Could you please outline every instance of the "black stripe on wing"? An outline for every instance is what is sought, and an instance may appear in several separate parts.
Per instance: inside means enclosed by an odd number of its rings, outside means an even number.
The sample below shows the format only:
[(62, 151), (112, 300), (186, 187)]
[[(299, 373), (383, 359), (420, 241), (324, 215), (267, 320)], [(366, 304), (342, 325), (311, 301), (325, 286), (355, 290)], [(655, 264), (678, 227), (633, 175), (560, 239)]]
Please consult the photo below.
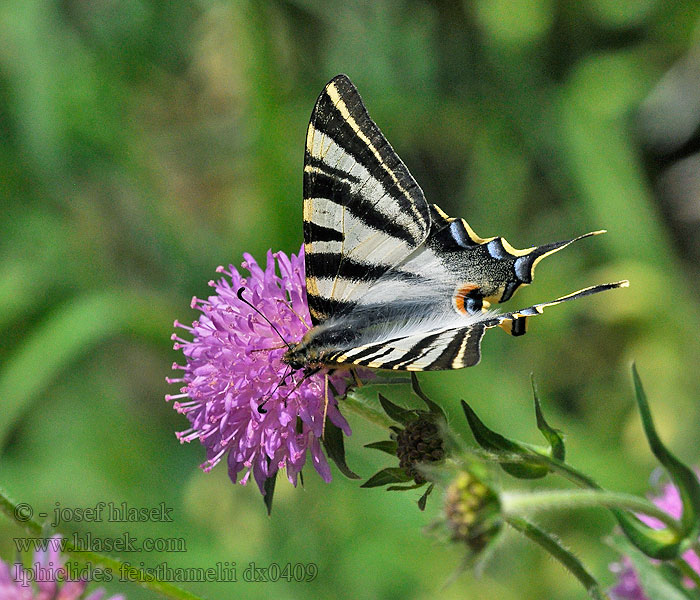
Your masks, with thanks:
[[(307, 286), (313, 325), (317, 325), (333, 314), (332, 296), (336, 288), (319, 290), (318, 279), (327, 277), (368, 282), (378, 278), (424, 241), (430, 228), (430, 210), (420, 188), (367, 112), (357, 90), (346, 76), (340, 75), (331, 80), (319, 97), (313, 110), (307, 135), (304, 175), (304, 233)], [(366, 252), (383, 244), (389, 252), (383, 264), (373, 260), (363, 260)], [(358, 272), (358, 263), (366, 269), (364, 273)]]
[[(307, 269), (311, 265), (316, 278), (337, 278), (360, 282), (363, 281), (373, 281), (379, 278), (386, 271), (385, 267), (381, 265), (364, 263), (350, 259), (345, 258), (340, 266), (340, 254), (329, 252), (315, 252), (306, 258)], [(411, 275), (406, 273), (405, 278)]]
[(476, 365), (480, 359), (480, 343), (486, 329), (485, 323), (477, 323), (467, 327), (444, 330), (427, 334), (423, 338), (418, 338), (408, 350), (404, 350), (401, 355), (385, 362), (380, 361), (383, 356), (396, 355), (400, 347), (405, 347), (407, 341), (417, 336), (403, 336), (381, 342), (371, 344), (329, 357), (329, 363), (351, 364), (382, 369), (418, 371), (456, 369)]
[(355, 306), (354, 302), (340, 300), (335, 298), (327, 298), (315, 295), (307, 290), (307, 296), (312, 322), (320, 322), (325, 320), (331, 315), (336, 315), (350, 311)]
[[(429, 208), (421, 189), (376, 124), (372, 121), (356, 88), (345, 75), (337, 75), (326, 87), (319, 97), (313, 112), (310, 124), (319, 132), (325, 134), (348, 153), (382, 184), (387, 193), (399, 206), (404, 213), (412, 215), (418, 229), (426, 233), (430, 222)], [(312, 190), (304, 189), (305, 198), (316, 196)]]
[[(314, 179), (314, 191), (313, 196), (305, 196), (305, 198), (322, 198), (327, 199), (338, 206), (338, 214), (344, 209), (370, 228), (388, 235), (405, 241), (416, 247), (424, 238), (397, 223), (395, 216), (389, 212), (379, 210), (373, 201), (360, 191), (353, 193), (351, 186), (348, 182), (333, 176), (325, 172), (306, 170), (304, 176), (304, 180)], [(312, 243), (317, 240), (308, 237), (305, 230), (305, 243)], [(342, 228), (342, 221), (337, 224), (338, 228)]]
[(304, 237), (316, 241), (343, 242), (344, 236), (342, 232), (334, 228), (328, 227), (312, 222), (304, 222)]
[(466, 328), (457, 329), (453, 331), (453, 338), (446, 346), (444, 351), (431, 363), (422, 370), (436, 370), (455, 369), (473, 366), (479, 362), (481, 357), (480, 345), (486, 328), (483, 324), (476, 324)]
[[(320, 172), (337, 180), (343, 181), (343, 180), (354, 183), (359, 183), (359, 178), (343, 170), (330, 165), (327, 161), (322, 158), (313, 156), (307, 147), (305, 153), (304, 162), (305, 168), (305, 172), (314, 177)], [(305, 179), (304, 186), (305, 190), (312, 184), (318, 185), (318, 182), (313, 180), (308, 182)]]
[(439, 332), (438, 334), (428, 335), (416, 344), (400, 358), (384, 363), (382, 368), (398, 370), (405, 369), (405, 365), (409, 364), (416, 361), (432, 348), (430, 347), (440, 335)]

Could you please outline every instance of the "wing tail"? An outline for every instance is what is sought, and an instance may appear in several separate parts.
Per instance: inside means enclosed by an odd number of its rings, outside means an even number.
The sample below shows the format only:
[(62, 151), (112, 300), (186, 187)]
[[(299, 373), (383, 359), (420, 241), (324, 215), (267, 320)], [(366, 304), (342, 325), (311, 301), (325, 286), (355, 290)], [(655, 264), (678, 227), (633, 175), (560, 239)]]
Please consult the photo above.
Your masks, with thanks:
[(630, 283), (626, 280), (593, 286), (572, 293), (549, 302), (536, 304), (527, 308), (511, 312), (498, 315), (486, 323), (487, 328), (499, 326), (508, 333), (514, 336), (522, 335), (526, 332), (527, 318), (541, 314), (546, 307), (552, 306), (608, 290), (619, 288), (628, 287)]

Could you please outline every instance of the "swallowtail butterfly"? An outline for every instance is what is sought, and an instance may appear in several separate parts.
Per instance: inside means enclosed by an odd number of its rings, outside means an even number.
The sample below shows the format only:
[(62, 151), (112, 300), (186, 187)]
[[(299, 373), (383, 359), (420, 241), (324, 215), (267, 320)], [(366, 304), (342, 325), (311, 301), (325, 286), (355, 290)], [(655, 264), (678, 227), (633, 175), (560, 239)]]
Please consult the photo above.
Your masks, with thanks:
[(492, 303), (508, 301), (519, 286), (531, 283), (535, 266), (540, 260), (574, 242), (602, 231), (585, 234), (575, 239), (518, 250), (501, 237), (480, 238), (463, 219), (450, 218), (437, 206), (427, 202), (421, 189), (369, 115), (355, 86), (345, 75), (338, 75), (328, 83), (316, 102), (308, 128), (304, 164), (304, 196), (303, 219), (307, 296), (313, 326), (298, 344), (286, 351), (283, 360), (295, 370), (363, 366), (374, 368), (415, 371), (451, 369), (473, 366), (480, 361), (480, 343), (486, 329), (498, 326), (515, 336), (525, 333), (526, 320), (550, 306), (606, 290), (628, 286), (627, 280), (590, 287), (557, 299), (513, 312), (497, 313), (489, 308)]

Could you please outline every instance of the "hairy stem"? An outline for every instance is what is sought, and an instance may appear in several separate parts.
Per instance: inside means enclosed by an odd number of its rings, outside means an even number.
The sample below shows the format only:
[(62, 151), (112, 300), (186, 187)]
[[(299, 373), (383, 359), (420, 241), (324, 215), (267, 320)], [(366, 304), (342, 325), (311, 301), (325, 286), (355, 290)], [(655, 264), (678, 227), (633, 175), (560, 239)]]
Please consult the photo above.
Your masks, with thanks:
[(351, 389), (345, 397), (340, 399), (339, 402), (343, 407), (347, 408), (354, 413), (387, 430), (391, 425), (395, 424), (386, 414), (375, 407), (365, 398)]
[(624, 509), (654, 517), (665, 524), (675, 535), (679, 533), (679, 525), (675, 519), (652, 503), (642, 498), (628, 494), (613, 492), (597, 489), (574, 489), (572, 490), (551, 490), (540, 492), (530, 492), (526, 494), (510, 493), (502, 493), (501, 498), (503, 511), (508, 514), (513, 513), (517, 514), (524, 511), (557, 508), (578, 508), (603, 506), (609, 508)]
[(565, 548), (557, 538), (541, 529), (533, 523), (522, 517), (514, 515), (510, 515), (505, 517), (507, 523), (533, 541), (538, 544), (565, 567), (584, 586), (590, 597), (595, 600), (611, 600), (605, 592), (576, 556), (572, 552)]

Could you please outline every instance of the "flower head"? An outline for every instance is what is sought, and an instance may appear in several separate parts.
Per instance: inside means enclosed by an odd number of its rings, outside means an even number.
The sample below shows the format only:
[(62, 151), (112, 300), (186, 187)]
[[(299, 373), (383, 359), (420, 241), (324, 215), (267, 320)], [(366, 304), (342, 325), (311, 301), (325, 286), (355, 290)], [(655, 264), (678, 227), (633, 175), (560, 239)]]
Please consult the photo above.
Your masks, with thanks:
[(463, 542), (475, 553), (481, 552), (496, 536), (502, 527), (502, 521), (500, 513), (500, 503), (497, 493), (472, 472), (464, 471), (460, 472), (447, 489), (444, 508), (447, 525), (451, 532), (451, 540)]
[(418, 485), (426, 482), (425, 476), (420, 469), (421, 465), (439, 462), (443, 460), (445, 456), (444, 446), (438, 425), (433, 414), (421, 410), (418, 414), (418, 418), (408, 423), (405, 428), (399, 429), (396, 433), (397, 450), (396, 454), (399, 459), (399, 465)]
[[(10, 565), (0, 560), (0, 599), (5, 600), (104, 600), (104, 590), (99, 589), (86, 596), (83, 594), (88, 581), (81, 579), (72, 579), (65, 566), (65, 560), (60, 554), (61, 537), (57, 535), (47, 539), (37, 539), (37, 547), (41, 541), (43, 548), (36, 549), (31, 568), (26, 569), (19, 563)], [(124, 595), (111, 596), (109, 600), (125, 600)]]
[[(174, 408), (188, 417), (191, 427), (177, 435), (182, 442), (198, 439), (206, 447), (207, 459), (201, 466), (207, 472), (226, 455), (231, 479), (245, 484), (252, 473), (262, 493), (266, 479), (285, 467), (288, 479), (294, 485), (310, 451), (314, 467), (325, 481), (331, 480), (330, 469), (321, 448), (324, 414), (349, 436), (349, 426), (338, 410), (332, 389), (343, 393), (346, 381), (338, 376), (328, 376), (325, 370), (314, 374), (294, 373), (281, 359), (288, 347), (299, 342), (311, 325), (305, 287), (304, 246), (297, 256), (268, 252), (264, 270), (249, 254), (244, 254), (243, 268), (250, 273), (245, 279), (234, 266), (216, 269), (225, 276), (210, 284), (216, 292), (206, 300), (193, 298), (191, 306), (203, 314), (189, 327), (176, 321), (175, 326), (187, 331), (193, 338), (187, 341), (174, 334), (175, 349), (181, 349), (186, 357), (186, 365), (172, 365), (184, 371), (184, 376), (167, 381), (184, 384), (180, 394), (166, 396), (166, 400), (175, 399)], [(328, 403), (326, 408), (326, 376), (331, 384), (327, 386)]]
[[(637, 573), (629, 557), (623, 557), (621, 561), (611, 565), (611, 570), (618, 574), (618, 582), (610, 591), (611, 597), (615, 600), (649, 600), (643, 589)], [(677, 519), (681, 517), (683, 507), (681, 498), (678, 489), (671, 483), (666, 483), (661, 489), (659, 494), (652, 498), (653, 502), (666, 513)], [(695, 550), (690, 549), (681, 555), (683, 559), (696, 573), (700, 574), (700, 558)], [(638, 518), (652, 528), (660, 529), (665, 526), (655, 518), (639, 514)], [(684, 582), (687, 587), (695, 587), (691, 580), (686, 578)]]

